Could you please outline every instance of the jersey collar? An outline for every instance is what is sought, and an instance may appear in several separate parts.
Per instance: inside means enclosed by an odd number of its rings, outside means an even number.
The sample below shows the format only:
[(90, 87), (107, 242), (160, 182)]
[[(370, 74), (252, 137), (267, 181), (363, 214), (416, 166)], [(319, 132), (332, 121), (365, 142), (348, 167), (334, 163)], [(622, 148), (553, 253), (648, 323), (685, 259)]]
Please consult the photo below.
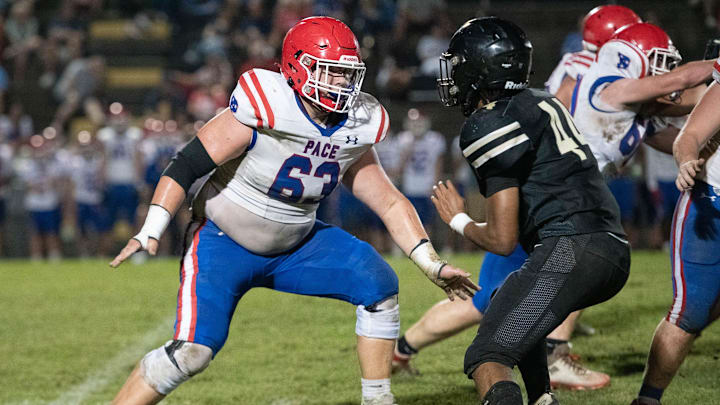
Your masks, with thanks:
[(311, 118), (307, 112), (298, 95), (294, 93), (295, 100), (300, 110), (310, 123), (311, 123), (317, 128), (321, 135), (325, 137), (329, 137), (333, 135), (336, 131), (343, 127), (348, 118), (348, 113), (341, 114), (341, 118), (338, 123), (331, 127), (322, 127)]

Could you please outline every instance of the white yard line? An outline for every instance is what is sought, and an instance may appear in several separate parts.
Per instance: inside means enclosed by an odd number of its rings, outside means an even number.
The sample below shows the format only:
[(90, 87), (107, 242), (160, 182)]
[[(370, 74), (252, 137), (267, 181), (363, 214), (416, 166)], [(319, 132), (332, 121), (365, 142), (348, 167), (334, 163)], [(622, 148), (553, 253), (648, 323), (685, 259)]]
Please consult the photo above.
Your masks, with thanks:
[(172, 323), (174, 320), (174, 316), (160, 322), (156, 328), (148, 332), (139, 339), (117, 354), (99, 368), (93, 372), (81, 383), (69, 388), (55, 400), (48, 403), (50, 405), (60, 405), (79, 404), (90, 395), (104, 388), (112, 381), (126, 373), (126, 367), (139, 361), (144, 354), (158, 345), (158, 341), (164, 337), (172, 338)]

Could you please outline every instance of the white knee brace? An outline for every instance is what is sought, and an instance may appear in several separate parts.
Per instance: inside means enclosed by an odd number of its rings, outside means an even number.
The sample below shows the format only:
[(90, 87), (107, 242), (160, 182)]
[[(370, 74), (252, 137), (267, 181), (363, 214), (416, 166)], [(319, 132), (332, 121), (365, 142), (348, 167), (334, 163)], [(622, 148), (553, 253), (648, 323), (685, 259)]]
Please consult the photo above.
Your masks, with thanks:
[(398, 296), (394, 295), (380, 302), (369, 307), (358, 305), (356, 312), (357, 317), (356, 328), (356, 335), (365, 337), (384, 339), (396, 339), (399, 337), (400, 327)]
[(140, 372), (145, 382), (159, 393), (164, 395), (168, 394), (182, 383), (194, 375), (199, 373), (207, 367), (212, 359), (212, 351), (209, 347), (195, 343), (175, 340), (176, 341), (168, 341), (165, 345), (150, 352), (143, 358), (140, 364)]

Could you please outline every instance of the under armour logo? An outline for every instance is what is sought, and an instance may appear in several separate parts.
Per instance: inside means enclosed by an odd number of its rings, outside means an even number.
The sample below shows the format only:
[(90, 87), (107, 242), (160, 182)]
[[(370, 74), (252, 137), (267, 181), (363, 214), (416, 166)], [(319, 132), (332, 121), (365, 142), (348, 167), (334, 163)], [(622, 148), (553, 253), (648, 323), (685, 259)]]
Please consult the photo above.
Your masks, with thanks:
[(707, 193), (702, 193), (701, 196), (701, 198), (708, 198), (712, 201), (714, 202), (716, 200), (717, 196), (711, 195), (705, 194)]
[(351, 143), (357, 146), (358, 138), (357, 136), (352, 137), (350, 136), (346, 136), (347, 140), (346, 139), (346, 144), (350, 144)]
[(618, 53), (619, 61), (617, 65), (617, 68), (622, 69), (627, 69), (629, 66), (631, 61), (629, 57), (619, 52)]

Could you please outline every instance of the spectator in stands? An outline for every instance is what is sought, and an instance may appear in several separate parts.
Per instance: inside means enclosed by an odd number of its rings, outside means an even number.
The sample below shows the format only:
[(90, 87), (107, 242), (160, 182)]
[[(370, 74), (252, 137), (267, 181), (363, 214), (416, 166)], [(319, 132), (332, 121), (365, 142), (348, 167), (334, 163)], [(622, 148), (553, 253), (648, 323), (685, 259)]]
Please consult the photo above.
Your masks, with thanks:
[(24, 81), (24, 76), (28, 66), (28, 61), (31, 54), (40, 46), (42, 39), (39, 34), (39, 24), (33, 13), (33, 1), (29, 0), (22, 0), (13, 4), (10, 11), (10, 15), (4, 25), (5, 34), (8, 40), (8, 47), (4, 52), (3, 56), (8, 59), (12, 60), (14, 64), (13, 75), (14, 80), (21, 82)]
[[(397, 17), (395, 23), (395, 39), (401, 41), (408, 41), (408, 38), (418, 37), (427, 32), (428, 28), (437, 25), (443, 26), (448, 30), (451, 26), (447, 11), (447, 6), (444, 0), (398, 0), (397, 5)], [(414, 40), (409, 41), (414, 44)]]
[(247, 58), (237, 71), (237, 78), (244, 72), (253, 68), (258, 68), (275, 71), (279, 71), (278, 67), (279, 61), (276, 56), (276, 50), (266, 42), (264, 38), (260, 37), (258, 32), (258, 37), (252, 40), (249, 47), (247, 49)]
[(245, 4), (245, 11), (242, 13), (234, 24), (237, 30), (244, 32), (248, 29), (253, 28), (259, 31), (263, 36), (269, 34), (272, 29), (272, 18), (265, 6), (265, 2), (262, 0), (248, 0)]
[(0, 140), (16, 145), (22, 142), (27, 142), (34, 131), (34, 126), (32, 117), (29, 114), (25, 113), (23, 104), (18, 101), (14, 101), (10, 106), (8, 113), (0, 115)]
[(105, 62), (103, 56), (90, 56), (90, 57), (74, 60), (68, 64), (53, 90), (54, 97), (60, 104), (56, 112), (53, 122), (55, 128), (63, 128), (66, 122), (79, 108), (83, 108), (87, 116), (97, 124), (103, 115), (101, 114), (102, 108), (99, 100), (99, 96), (104, 82)]
[(278, 0), (275, 6), (273, 13), (272, 31), (269, 40), (270, 43), (277, 47), (281, 44), (286, 32), (302, 19), (312, 15), (313, 0)]
[(369, 35), (374, 37), (381, 33), (392, 30), (395, 18), (395, 8), (392, 0), (359, 0), (354, 11), (353, 29), (362, 43), (362, 38)]
[(24, 207), (30, 215), (30, 255), (32, 260), (41, 260), (44, 256), (51, 260), (59, 260), (62, 256), (59, 236), (61, 220), (61, 191), (65, 185), (62, 167), (55, 156), (55, 141), (48, 140), (39, 135), (33, 135), (28, 142), (30, 150), (27, 158), (22, 160), (18, 166), (18, 174), (25, 188)]

